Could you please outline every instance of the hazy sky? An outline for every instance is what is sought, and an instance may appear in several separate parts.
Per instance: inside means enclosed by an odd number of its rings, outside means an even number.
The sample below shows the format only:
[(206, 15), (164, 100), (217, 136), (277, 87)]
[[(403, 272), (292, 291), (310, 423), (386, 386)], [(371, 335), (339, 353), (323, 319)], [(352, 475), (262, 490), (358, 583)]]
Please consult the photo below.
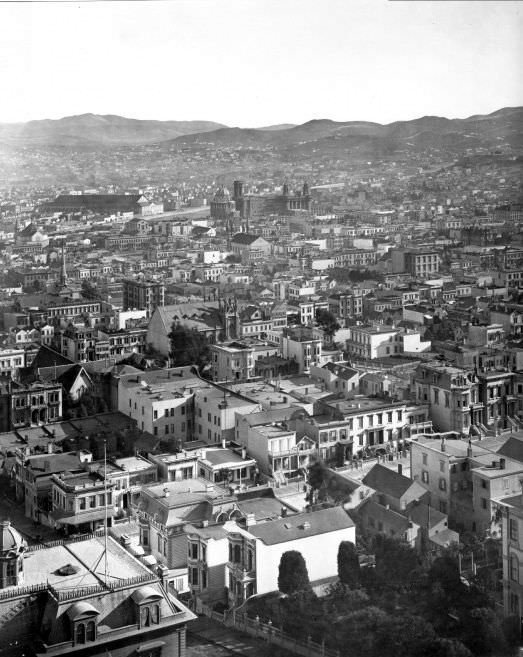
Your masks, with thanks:
[(245, 127), (287, 122), (299, 123), (315, 118), (388, 122), (431, 114), (459, 117), (488, 112), (506, 106), (523, 105), (523, 2), (487, 1), (290, 0), (166, 0), (162, 1), (0, 4), (0, 121), (23, 121), (40, 118), (52, 118), (89, 112), (155, 119), (204, 119)]

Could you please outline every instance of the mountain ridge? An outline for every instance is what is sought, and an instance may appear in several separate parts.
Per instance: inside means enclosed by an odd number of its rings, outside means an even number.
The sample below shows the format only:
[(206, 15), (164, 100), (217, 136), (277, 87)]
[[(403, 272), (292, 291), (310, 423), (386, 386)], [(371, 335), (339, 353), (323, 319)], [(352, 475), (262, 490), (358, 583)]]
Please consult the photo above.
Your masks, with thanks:
[(278, 124), (255, 128), (231, 127), (211, 121), (165, 121), (127, 118), (112, 114), (103, 115), (88, 113), (55, 119), (42, 119), (21, 123), (0, 123), (0, 144), (17, 148), (22, 146), (80, 148), (91, 150), (135, 146), (155, 145), (164, 148), (233, 147), (255, 149), (271, 148), (305, 153), (310, 147), (334, 153), (344, 148), (355, 148), (371, 153), (391, 150), (408, 140), (423, 147), (451, 142), (451, 135), (456, 135), (456, 144), (463, 144), (468, 140), (493, 144), (497, 141), (508, 140), (511, 145), (520, 145), (523, 125), (523, 107), (506, 107), (487, 114), (454, 119), (432, 115), (384, 124), (367, 121), (335, 121), (331, 119), (312, 119), (302, 124)]

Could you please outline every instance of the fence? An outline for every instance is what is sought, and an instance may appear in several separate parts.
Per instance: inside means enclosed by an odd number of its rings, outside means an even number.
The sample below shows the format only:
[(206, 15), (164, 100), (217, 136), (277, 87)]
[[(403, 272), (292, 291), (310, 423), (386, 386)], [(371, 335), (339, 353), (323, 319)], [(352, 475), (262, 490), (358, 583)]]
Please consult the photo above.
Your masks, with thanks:
[(315, 642), (309, 637), (306, 642), (301, 641), (272, 625), (271, 621), (264, 623), (257, 618), (252, 620), (243, 612), (227, 611), (223, 614), (212, 610), (212, 608), (197, 599), (195, 608), (196, 612), (201, 613), (214, 620), (237, 630), (279, 646), (301, 657), (340, 657), (340, 653), (327, 648), (322, 644)]
[(232, 612), (227, 615), (225, 619), (225, 624), (236, 629), (274, 644), (302, 657), (340, 657), (339, 651), (326, 648), (324, 642), (320, 644), (312, 640), (310, 636), (305, 642), (299, 640), (284, 632), (279, 628), (275, 627), (271, 622), (265, 623), (261, 622), (258, 618), (254, 619), (249, 618), (246, 614), (240, 614)]

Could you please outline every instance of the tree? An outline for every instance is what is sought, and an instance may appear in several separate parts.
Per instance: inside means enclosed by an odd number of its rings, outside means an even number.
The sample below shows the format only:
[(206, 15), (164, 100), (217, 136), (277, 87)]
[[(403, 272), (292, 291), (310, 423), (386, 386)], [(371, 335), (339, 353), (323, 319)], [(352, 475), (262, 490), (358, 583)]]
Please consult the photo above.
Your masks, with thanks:
[(317, 309), (315, 317), (318, 324), (324, 331), (327, 336), (332, 337), (340, 327), (335, 315), (329, 311), (324, 309)]
[(474, 655), (483, 656), (509, 654), (504, 632), (500, 620), (494, 611), (488, 608), (483, 607), (472, 609), (463, 621), (463, 629), (461, 637), (462, 642), (469, 648)]
[(343, 584), (356, 585), (360, 583), (360, 569), (358, 555), (355, 545), (349, 541), (342, 541), (339, 546), (337, 559), (338, 567), (338, 577)]
[(310, 583), (308, 573), (304, 559), (301, 553), (297, 551), (291, 550), (283, 553), (279, 564), (278, 587), (281, 592), (289, 595), (301, 591), (310, 591)]
[(208, 364), (210, 357), (210, 342), (206, 335), (193, 328), (188, 328), (180, 324), (173, 324), (171, 332), (169, 336), (171, 348), (170, 355), (174, 367), (195, 364), (201, 369)]

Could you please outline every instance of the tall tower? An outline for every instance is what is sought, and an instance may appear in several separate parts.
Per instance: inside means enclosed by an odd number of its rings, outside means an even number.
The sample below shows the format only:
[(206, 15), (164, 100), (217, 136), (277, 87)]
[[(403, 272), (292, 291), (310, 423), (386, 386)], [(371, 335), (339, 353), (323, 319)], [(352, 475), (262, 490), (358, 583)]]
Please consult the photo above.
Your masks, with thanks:
[(62, 240), (62, 259), (61, 263), (60, 282), (61, 287), (65, 287), (67, 284), (66, 259), (65, 261), (65, 249), (64, 240)]
[(24, 554), (27, 544), (17, 530), (12, 526), (8, 520), (0, 522), (0, 589), (12, 586), (18, 586), (23, 583), (24, 575)]

